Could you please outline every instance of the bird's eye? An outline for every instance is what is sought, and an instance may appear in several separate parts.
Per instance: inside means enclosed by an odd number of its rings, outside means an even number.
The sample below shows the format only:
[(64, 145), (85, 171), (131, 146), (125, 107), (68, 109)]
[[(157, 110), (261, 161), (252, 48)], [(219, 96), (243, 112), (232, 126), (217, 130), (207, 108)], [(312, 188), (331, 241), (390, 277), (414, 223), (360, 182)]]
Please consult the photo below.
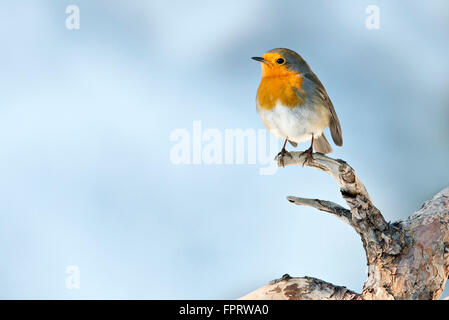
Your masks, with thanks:
[(280, 58), (276, 60), (276, 63), (280, 65), (284, 64), (285, 62), (286, 61), (282, 58)]

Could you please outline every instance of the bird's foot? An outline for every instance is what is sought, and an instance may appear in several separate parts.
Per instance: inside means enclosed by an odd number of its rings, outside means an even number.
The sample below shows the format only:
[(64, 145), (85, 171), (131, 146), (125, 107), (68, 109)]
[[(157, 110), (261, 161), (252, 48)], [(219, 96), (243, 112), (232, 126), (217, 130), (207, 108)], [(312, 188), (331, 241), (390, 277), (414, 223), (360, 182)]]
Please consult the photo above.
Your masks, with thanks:
[(304, 167), (305, 163), (310, 161), (314, 160), (312, 153), (313, 153), (313, 148), (311, 145), (311, 147), (307, 149), (300, 154), (300, 158), (303, 154), (305, 154), (305, 158), (303, 164)]
[(283, 168), (284, 166), (285, 168), (284, 157), (287, 156), (291, 158), (293, 157), (291, 155), (284, 147), (278, 154), (275, 159), (279, 159), (280, 162)]

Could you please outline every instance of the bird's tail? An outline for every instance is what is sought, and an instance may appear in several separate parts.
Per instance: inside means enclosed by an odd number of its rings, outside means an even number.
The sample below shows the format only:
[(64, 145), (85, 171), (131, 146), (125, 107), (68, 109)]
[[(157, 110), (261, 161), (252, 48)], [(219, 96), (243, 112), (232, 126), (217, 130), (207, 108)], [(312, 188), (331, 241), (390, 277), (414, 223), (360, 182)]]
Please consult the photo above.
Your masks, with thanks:
[(295, 149), (298, 145), (299, 144), (293, 141), (289, 140), (289, 142)]
[(324, 154), (331, 153), (332, 151), (332, 149), (324, 134), (323, 132), (323, 134), (319, 136), (314, 138), (313, 146), (315, 150), (316, 151)]

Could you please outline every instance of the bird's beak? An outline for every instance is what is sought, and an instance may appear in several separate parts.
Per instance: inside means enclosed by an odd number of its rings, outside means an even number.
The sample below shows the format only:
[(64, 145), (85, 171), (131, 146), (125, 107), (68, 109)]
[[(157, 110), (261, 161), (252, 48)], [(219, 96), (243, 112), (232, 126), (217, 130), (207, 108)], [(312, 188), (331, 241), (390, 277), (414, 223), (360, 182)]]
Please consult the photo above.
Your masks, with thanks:
[(252, 57), (251, 59), (261, 62), (265, 63), (269, 61), (266, 60), (262, 57)]

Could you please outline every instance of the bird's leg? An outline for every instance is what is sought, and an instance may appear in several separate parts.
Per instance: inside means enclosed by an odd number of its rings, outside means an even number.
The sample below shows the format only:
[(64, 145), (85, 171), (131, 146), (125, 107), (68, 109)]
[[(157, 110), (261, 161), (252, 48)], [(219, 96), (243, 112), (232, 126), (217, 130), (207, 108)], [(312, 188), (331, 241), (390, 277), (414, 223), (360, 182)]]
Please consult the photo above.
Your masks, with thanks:
[(313, 160), (313, 154), (312, 156), (313, 150), (314, 135), (312, 134), (311, 144), (309, 148), (302, 152), (300, 155), (301, 157), (304, 154), (306, 154), (305, 159), (303, 163), (303, 167), (307, 161)]
[(276, 158), (279, 157), (280, 161), (282, 166), (285, 167), (284, 162), (284, 156), (286, 155), (290, 157), (290, 158), (292, 157), (290, 153), (285, 149), (288, 140), (288, 136), (285, 140), (283, 147), (276, 157)]

